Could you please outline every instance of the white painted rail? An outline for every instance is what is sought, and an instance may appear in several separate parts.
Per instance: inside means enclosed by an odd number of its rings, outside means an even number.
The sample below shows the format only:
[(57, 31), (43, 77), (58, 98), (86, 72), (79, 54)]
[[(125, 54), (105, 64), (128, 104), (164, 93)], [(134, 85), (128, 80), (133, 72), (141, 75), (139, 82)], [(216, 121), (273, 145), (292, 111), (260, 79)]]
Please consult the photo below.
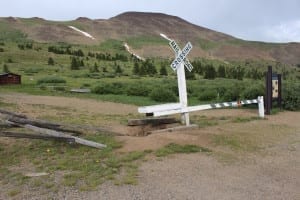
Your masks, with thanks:
[[(140, 112), (140, 107), (138, 112), (143, 113), (153, 113), (153, 116), (157, 117), (160, 116), (176, 114), (181, 113), (186, 113), (204, 110), (219, 108), (230, 107), (236, 107), (248, 104), (253, 104), (257, 103), (258, 104), (259, 116), (263, 118), (264, 116), (264, 106), (263, 97), (261, 96), (256, 99), (250, 100), (235, 101), (231, 102), (227, 102), (211, 104), (201, 105), (195, 106), (183, 107), (182, 108), (180, 104), (173, 104), (157, 105), (153, 110), (153, 105), (152, 107), (151, 105), (149, 109), (142, 110), (145, 112)], [(170, 106), (170, 105), (174, 105), (175, 106)]]
[(152, 113), (162, 111), (174, 110), (179, 109), (182, 107), (180, 103), (171, 103), (167, 104), (163, 104), (150, 106), (139, 107), (138, 110), (139, 113)]

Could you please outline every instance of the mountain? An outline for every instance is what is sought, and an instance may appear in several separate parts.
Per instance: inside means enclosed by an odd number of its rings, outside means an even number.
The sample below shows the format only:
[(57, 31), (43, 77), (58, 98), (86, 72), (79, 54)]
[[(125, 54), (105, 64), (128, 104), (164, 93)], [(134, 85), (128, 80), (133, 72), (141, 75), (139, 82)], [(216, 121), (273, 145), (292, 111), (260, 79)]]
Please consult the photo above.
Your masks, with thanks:
[(53, 43), (54, 42), (62, 42), (76, 44), (97, 45), (111, 39), (127, 42), (137, 53), (144, 57), (160, 56), (161, 57), (173, 57), (174, 53), (170, 49), (166, 40), (160, 37), (159, 33), (164, 33), (169, 37), (177, 41), (182, 48), (189, 40), (193, 45), (193, 49), (188, 57), (201, 57), (224, 60), (245, 60), (249, 59), (256, 60), (267, 60), (276, 61), (288, 64), (295, 65), (300, 63), (300, 43), (273, 43), (255, 42), (238, 39), (232, 36), (192, 24), (178, 17), (159, 13), (127, 12), (108, 19), (98, 19), (94, 20), (83, 17), (78, 18), (75, 20), (62, 22), (50, 21), (40, 18), (16, 18), (12, 17), (4, 18), (0, 18), (0, 39), (7, 32), (17, 32), (24, 35), (29, 39), (39, 42)]

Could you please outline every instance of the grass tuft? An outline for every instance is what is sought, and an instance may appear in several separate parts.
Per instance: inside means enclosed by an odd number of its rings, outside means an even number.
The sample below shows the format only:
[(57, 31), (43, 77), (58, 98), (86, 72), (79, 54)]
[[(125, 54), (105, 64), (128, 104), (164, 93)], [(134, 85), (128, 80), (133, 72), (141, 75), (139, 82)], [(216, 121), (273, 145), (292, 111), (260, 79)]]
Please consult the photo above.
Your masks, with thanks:
[(212, 152), (211, 150), (207, 148), (194, 145), (181, 145), (173, 143), (171, 143), (166, 146), (156, 151), (155, 154), (158, 157), (163, 157), (171, 154), (180, 153), (188, 153), (205, 152)]

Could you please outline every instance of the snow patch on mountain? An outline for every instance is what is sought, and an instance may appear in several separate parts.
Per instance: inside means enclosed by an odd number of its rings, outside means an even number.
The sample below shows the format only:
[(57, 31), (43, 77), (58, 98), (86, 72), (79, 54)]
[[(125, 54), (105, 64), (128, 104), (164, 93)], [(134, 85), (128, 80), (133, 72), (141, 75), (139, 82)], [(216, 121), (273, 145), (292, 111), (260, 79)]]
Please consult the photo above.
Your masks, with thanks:
[(143, 61), (146, 60), (142, 57), (136, 54), (132, 51), (127, 43), (124, 43), (124, 46), (128, 52), (138, 59)]
[(92, 35), (77, 28), (73, 26), (67, 26), (70, 28), (78, 32), (79, 32), (85, 36), (94, 40), (96, 39), (92, 36)]

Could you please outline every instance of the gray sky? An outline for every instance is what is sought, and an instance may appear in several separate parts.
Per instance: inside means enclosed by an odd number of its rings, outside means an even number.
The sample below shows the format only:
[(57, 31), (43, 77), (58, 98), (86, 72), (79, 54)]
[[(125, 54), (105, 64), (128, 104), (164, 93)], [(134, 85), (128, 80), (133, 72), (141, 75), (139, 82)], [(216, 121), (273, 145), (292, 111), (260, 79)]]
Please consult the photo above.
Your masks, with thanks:
[(50, 20), (72, 20), (78, 17), (88, 17), (92, 19), (106, 19), (127, 11), (156, 12), (160, 12), (180, 17), (192, 23), (237, 37), (242, 39), (249, 40), (273, 42), (300, 42), (300, 0), (0, 0), (0, 17), (6, 17), (10, 16), (19, 17), (41, 17)]

